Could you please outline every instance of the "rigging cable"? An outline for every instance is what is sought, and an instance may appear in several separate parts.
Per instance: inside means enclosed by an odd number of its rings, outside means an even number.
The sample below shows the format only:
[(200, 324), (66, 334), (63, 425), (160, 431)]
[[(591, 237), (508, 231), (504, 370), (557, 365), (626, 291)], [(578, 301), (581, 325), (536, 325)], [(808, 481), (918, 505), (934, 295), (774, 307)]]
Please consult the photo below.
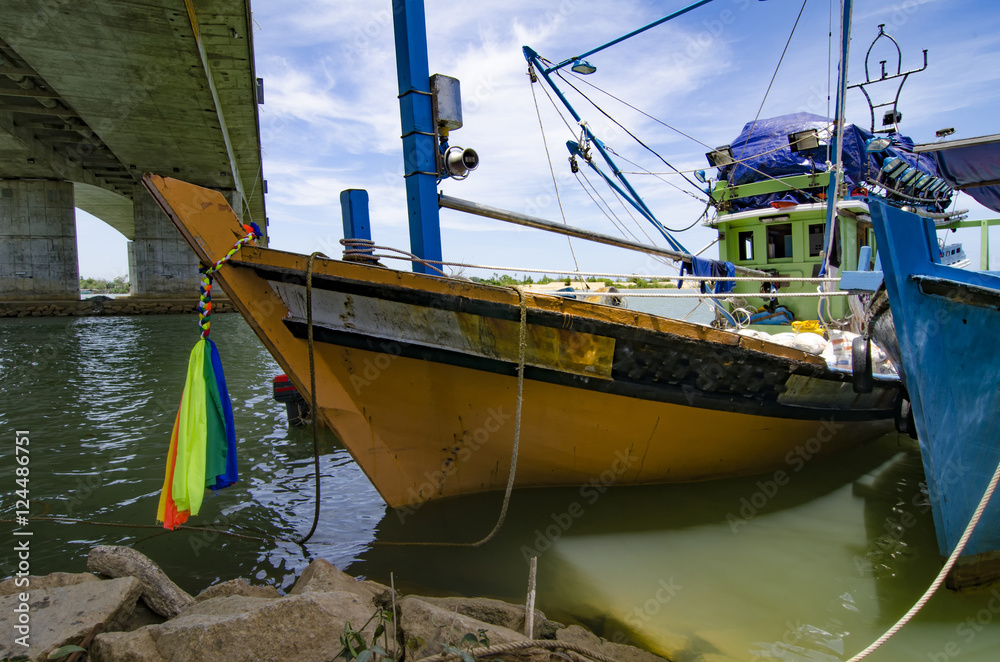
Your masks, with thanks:
[[(533, 66), (529, 64), (529, 83), (539, 123), (540, 130), (555, 191), (557, 200), (564, 225), (568, 225), (564, 209), (562, 204), (554, 169), (545, 134), (540, 111), (534, 86), (537, 80)], [(567, 240), (574, 263), (579, 271), (579, 264), (573, 248), (571, 238), (567, 236)]]
[[(710, 150), (714, 150), (712, 146), (671, 125), (609, 92), (578, 76), (572, 76), (578, 80), (654, 121), (675, 132)], [(740, 159), (734, 159), (735, 163), (751, 170), (769, 180), (780, 183), (787, 187), (789, 191), (798, 191), (818, 202), (821, 199), (805, 190), (791, 185), (779, 178), (771, 175), (749, 165)], [(772, 151), (784, 148), (780, 147)]]
[[(636, 235), (626, 228), (624, 224), (613, 211), (591, 182), (587, 179), (583, 172), (576, 173), (577, 179), (583, 189), (598, 208), (623, 236), (641, 243), (641, 241)], [(655, 244), (650, 238), (650, 244)]]
[[(559, 72), (557, 72), (558, 77), (573, 89), (591, 104), (602, 114), (624, 131), (643, 147), (662, 161), (666, 165), (679, 175), (686, 181), (698, 190), (701, 191), (700, 187), (657, 152), (644, 142), (612, 116), (604, 110)], [(670, 184), (681, 190), (677, 185)]]
[(624, 174), (648, 174), (665, 183), (676, 188), (683, 193), (701, 202), (705, 202), (705, 199), (694, 194), (672, 183), (661, 175), (668, 174), (682, 174), (686, 172), (694, 172), (694, 170), (688, 171), (681, 171), (676, 169), (672, 172), (664, 173), (657, 173), (650, 171), (639, 164), (631, 160), (619, 153), (609, 146), (605, 146), (606, 151), (618, 157), (622, 160), (642, 170), (644, 172), (636, 173), (621, 173)]
[[(577, 172), (578, 182), (582, 175), (583, 180), (581, 185), (591, 198), (597, 205), (594, 195), (608, 208), (605, 214), (612, 223), (626, 238), (630, 236), (635, 241), (641, 243), (641, 240), (625, 226), (624, 222), (619, 219), (610, 206), (599, 193), (595, 185), (588, 179), (583, 171)], [(653, 239), (646, 231), (643, 224), (639, 223), (627, 206), (626, 207), (616, 195), (616, 197), (641, 233), (646, 237), (650, 244), (655, 246), (656, 242)], [(673, 267), (673, 263), (662, 257), (658, 256), (649, 256), (664, 265)], [(592, 189), (593, 194), (589, 193)]]
[(757, 112), (741, 151), (741, 156), (748, 143), (770, 91), (776, 78), (783, 60), (805, 8), (808, 0), (803, 0), (803, 3), (781, 55), (766, 91)]

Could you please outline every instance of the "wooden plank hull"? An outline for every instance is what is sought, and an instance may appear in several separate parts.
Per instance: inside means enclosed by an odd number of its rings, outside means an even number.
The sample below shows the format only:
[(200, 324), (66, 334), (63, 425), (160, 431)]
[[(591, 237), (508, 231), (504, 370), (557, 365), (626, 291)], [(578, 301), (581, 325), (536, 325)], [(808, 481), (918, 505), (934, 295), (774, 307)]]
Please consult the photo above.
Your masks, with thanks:
[[(629, 484), (703, 480), (775, 470), (793, 471), (814, 457), (881, 435), (889, 429), (899, 382), (879, 379), (872, 394), (854, 394), (849, 375), (829, 369), (821, 358), (792, 349), (705, 327), (613, 307), (528, 293), (523, 411), (516, 486), (523, 487), (602, 483)], [(409, 506), (432, 499), (504, 488), (514, 439), (520, 323), (519, 294), (513, 290), (318, 257), (313, 270), (313, 325), (319, 419), (332, 428), (391, 507)], [(305, 397), (310, 398), (305, 297), (306, 256), (248, 246), (218, 272), (218, 281)], [(149, 177), (147, 184), (205, 264), (220, 259), (243, 233), (221, 195), (174, 180)]]
[[(942, 266), (933, 222), (882, 204), (872, 206), (891, 315), (876, 323), (879, 330), (888, 321), (893, 327), (881, 332), (898, 343), (894, 352), (909, 395), (927, 481), (941, 556), (952, 554), (1000, 461), (1000, 382), (997, 351), (987, 337), (1000, 325), (1000, 276)], [(983, 515), (951, 577), (954, 585), (977, 584), (1000, 579), (1000, 504), (995, 496)]]

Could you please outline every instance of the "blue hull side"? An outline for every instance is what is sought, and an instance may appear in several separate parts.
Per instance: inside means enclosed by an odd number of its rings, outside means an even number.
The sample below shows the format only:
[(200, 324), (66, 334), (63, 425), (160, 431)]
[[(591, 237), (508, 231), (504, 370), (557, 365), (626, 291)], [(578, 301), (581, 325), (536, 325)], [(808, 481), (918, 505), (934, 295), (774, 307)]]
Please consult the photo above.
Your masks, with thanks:
[[(1000, 277), (982, 272), (972, 272), (941, 265), (934, 222), (872, 200), (871, 213), (902, 360), (902, 374), (909, 394), (924, 465), (941, 555), (950, 555), (968, 524), (1000, 459), (1000, 353), (996, 339), (1000, 324)], [(1000, 499), (993, 498), (962, 556), (1000, 551)]]

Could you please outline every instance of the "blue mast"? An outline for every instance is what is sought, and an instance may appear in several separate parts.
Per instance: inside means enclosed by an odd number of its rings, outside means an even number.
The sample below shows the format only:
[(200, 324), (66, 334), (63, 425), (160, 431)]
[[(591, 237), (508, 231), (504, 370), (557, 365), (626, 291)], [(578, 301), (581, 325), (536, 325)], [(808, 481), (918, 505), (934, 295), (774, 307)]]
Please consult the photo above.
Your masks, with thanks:
[[(436, 187), (438, 174), (436, 157), (437, 143), (437, 128), (434, 124), (427, 49), (424, 0), (395, 0), (393, 4), (394, 28), (406, 188), (411, 250), (416, 256), (424, 259), (440, 261), (442, 257), (439, 210)], [(413, 271), (427, 273), (428, 269), (424, 264), (413, 262)]]
[(703, 5), (707, 4), (714, 0), (699, 0), (692, 4), (671, 14), (598, 47), (590, 50), (580, 55), (569, 58), (549, 68), (539, 67), (546, 75), (576, 61), (581, 60), (588, 56), (596, 53), (646, 31), (663, 23), (667, 22)]
[[(627, 190), (628, 194), (624, 196), (640, 213), (654, 224), (674, 250), (687, 253), (688, 251), (662, 226), (642, 199), (622, 173), (620, 169), (605, 148), (603, 144), (591, 131), (550, 76), (550, 72), (562, 65), (546, 68), (542, 62), (538, 53), (528, 46), (524, 46), (522, 50), (526, 59), (539, 73), (570, 113), (574, 120), (582, 126), (584, 136), (592, 143), (611, 169), (615, 176)], [(610, 183), (610, 179), (595, 167), (596, 171)]]

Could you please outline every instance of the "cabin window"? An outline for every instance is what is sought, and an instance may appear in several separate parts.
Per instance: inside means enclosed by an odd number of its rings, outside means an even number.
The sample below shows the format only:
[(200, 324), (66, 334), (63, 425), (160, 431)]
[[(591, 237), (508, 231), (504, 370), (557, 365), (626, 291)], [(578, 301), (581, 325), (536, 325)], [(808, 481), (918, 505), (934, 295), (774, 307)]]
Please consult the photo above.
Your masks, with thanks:
[(792, 228), (791, 224), (781, 224), (767, 226), (767, 247), (768, 259), (791, 258), (793, 250), (792, 245)]
[(808, 228), (809, 257), (818, 257), (823, 249), (823, 243), (825, 231), (825, 224), (812, 224)]
[(738, 236), (739, 256), (739, 261), (750, 261), (754, 260), (754, 246), (753, 231), (747, 231), (745, 232), (740, 232)]

